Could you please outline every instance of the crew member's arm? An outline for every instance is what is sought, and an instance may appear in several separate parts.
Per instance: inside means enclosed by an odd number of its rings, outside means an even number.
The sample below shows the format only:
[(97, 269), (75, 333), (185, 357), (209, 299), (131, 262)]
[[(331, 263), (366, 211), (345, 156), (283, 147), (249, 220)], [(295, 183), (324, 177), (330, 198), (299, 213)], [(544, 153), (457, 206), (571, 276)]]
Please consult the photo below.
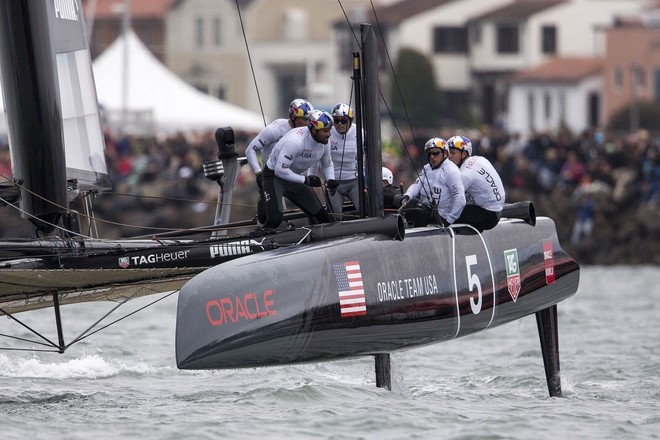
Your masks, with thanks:
[(451, 225), (461, 214), (466, 204), (465, 191), (460, 172), (454, 172), (452, 173), (448, 173), (447, 178), (447, 186), (448, 186), (451, 198), (451, 202), (449, 211), (446, 216), (445, 220)]
[(405, 191), (404, 197), (407, 195), (408, 199), (412, 199), (418, 196), (420, 192), (422, 187), (422, 183), (421, 180), (425, 175), (424, 171), (422, 171), (421, 175), (416, 179), (414, 183), (410, 186), (406, 192)]
[(250, 143), (247, 147), (245, 153), (249, 164), (255, 174), (261, 173), (262, 169), (258, 159), (259, 153), (266, 145), (268, 145), (274, 141), (272, 129), (267, 125)]
[[(298, 146), (290, 142), (286, 142), (282, 147), (276, 161), (274, 172), (276, 176), (284, 180), (296, 183), (305, 183), (305, 176), (296, 173), (291, 170), (291, 165), (295, 157), (299, 156)], [(272, 155), (271, 160), (272, 162)]]

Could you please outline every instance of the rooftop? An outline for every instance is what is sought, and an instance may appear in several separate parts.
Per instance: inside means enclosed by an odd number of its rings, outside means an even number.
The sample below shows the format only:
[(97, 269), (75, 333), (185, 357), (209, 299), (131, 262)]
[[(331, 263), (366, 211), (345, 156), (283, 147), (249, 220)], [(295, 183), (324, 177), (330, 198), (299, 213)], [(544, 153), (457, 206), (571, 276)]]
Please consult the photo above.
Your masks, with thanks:
[(517, 74), (512, 78), (512, 82), (518, 83), (523, 82), (552, 82), (575, 83), (583, 79), (600, 73), (603, 67), (603, 60), (599, 58), (579, 58), (555, 58), (534, 68), (522, 71)]

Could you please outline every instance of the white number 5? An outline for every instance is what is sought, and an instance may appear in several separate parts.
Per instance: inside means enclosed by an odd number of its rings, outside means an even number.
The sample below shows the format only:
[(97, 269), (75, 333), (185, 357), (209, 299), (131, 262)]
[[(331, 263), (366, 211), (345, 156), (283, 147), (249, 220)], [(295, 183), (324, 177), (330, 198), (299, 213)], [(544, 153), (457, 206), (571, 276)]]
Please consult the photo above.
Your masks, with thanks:
[(469, 291), (472, 292), (475, 286), (478, 294), (477, 296), (477, 300), (475, 303), (474, 297), (470, 297), (470, 303), (473, 314), (479, 314), (482, 306), (482, 289), (481, 284), (479, 278), (477, 274), (471, 272), (471, 266), (476, 265), (477, 261), (476, 255), (468, 255), (465, 257), (466, 261), (466, 265), (467, 275), (469, 283)]

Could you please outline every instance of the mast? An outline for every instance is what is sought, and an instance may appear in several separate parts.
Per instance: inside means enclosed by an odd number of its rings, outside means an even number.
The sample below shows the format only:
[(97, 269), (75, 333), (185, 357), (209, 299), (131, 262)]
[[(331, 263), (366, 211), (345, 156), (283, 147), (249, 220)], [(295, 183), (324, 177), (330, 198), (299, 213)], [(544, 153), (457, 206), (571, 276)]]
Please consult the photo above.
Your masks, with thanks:
[(0, 6), (0, 71), (3, 82), (3, 95), (6, 108), (14, 178), (21, 183), (21, 194), (20, 203), (23, 214), (43, 232), (49, 233), (68, 205), (67, 198), (65, 152), (61, 121), (62, 119), (55, 58), (49, 26), (49, 3), (38, 0), (14, 0), (2, 2)]
[[(36, 225), (38, 233), (50, 234), (64, 214), (68, 214), (63, 223), (67, 223), (76, 213), (69, 214), (69, 201), (81, 200), (80, 195), (91, 195), (111, 188), (105, 157), (105, 149), (91, 61), (80, 0), (57, 1), (17, 0), (0, 2), (0, 71), (7, 114), (9, 138), (14, 178), (20, 184), (22, 193), (20, 200), (22, 215)], [(91, 211), (91, 197), (85, 197), (87, 211)], [(72, 191), (67, 195), (68, 185)]]
[(378, 95), (379, 86), (378, 81), (378, 67), (375, 35), (371, 24), (360, 24), (363, 68), (364, 111), (363, 115), (366, 137), (366, 149), (368, 177), (369, 210), (368, 215), (374, 217), (382, 216), (384, 212), (382, 186), (382, 161), (379, 102)]

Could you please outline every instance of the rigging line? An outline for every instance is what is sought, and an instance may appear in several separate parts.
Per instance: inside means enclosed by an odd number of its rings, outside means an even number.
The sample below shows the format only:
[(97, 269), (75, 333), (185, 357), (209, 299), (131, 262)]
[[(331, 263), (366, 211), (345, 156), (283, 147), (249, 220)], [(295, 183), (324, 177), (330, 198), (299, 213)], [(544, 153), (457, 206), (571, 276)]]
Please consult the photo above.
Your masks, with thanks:
[[(45, 346), (50, 348), (51, 344), (25, 338), (20, 337), (13, 335), (2, 333), (0, 333), (0, 337), (4, 337), (4, 338), (16, 340), (28, 343), (30, 343)], [(10, 348), (4, 348), (4, 347), (0, 349), (9, 350), (13, 350)], [(16, 350), (20, 350), (22, 349), (16, 348), (13, 349)], [(53, 346), (53, 348), (57, 348), (59, 347)]]
[[(110, 220), (94, 217), (78, 212), (79, 216), (84, 218), (89, 221), (93, 220), (108, 225), (121, 226), (136, 229), (149, 229), (149, 230), (166, 232), (181, 231), (181, 229), (163, 228), (155, 226), (142, 226), (125, 223), (117, 222)], [(45, 221), (13, 204), (1, 197), (0, 202), (10, 206), (22, 214), (26, 215), (52, 227), (58, 230), (69, 233), (73, 236), (90, 240), (99, 240), (95, 237), (93, 237), (77, 232), (71, 231), (59, 225)], [(110, 193), (125, 196), (132, 196), (142, 198), (150, 198), (169, 201), (184, 201), (192, 203), (196, 202), (195, 200), (185, 199), (174, 199), (162, 197), (150, 196), (143, 196), (131, 194), (115, 193)], [(20, 184), (15, 183), (15, 185), (21, 188), (58, 208), (69, 211), (70, 209), (52, 202), (31, 191)], [(232, 203), (231, 206), (250, 207), (254, 207), (254, 205), (248, 205), (236, 203)], [(212, 205), (217, 205), (217, 202), (203, 202)]]
[[(69, 230), (59, 225), (48, 222), (10, 203), (6, 200), (0, 197), (0, 202), (7, 204), (22, 214), (37, 220), (42, 223), (51, 226), (56, 229), (67, 233), (73, 236), (90, 240), (98, 240), (97, 238)], [(99, 219), (94, 219), (100, 222), (117, 226), (121, 226), (139, 229), (149, 229), (166, 231), (170, 231), (171, 228), (148, 227), (115, 222), (109, 220)], [(79, 213), (77, 214), (88, 220), (92, 220), (92, 217)], [(67, 208), (65, 208), (51, 202), (48, 202), (67, 211), (71, 211)], [(36, 195), (44, 200), (47, 200), (40, 196)]]
[(77, 342), (81, 340), (81, 338), (102, 321), (120, 307), (130, 300), (129, 298), (125, 298), (123, 301), (119, 302), (116, 306), (111, 309), (89, 327), (83, 331), (68, 344), (65, 345), (65, 349)]
[[(19, 207), (15, 206), (6, 200), (0, 197), (0, 202), (4, 203), (16, 210), (22, 214), (30, 217), (37, 220), (42, 223), (53, 227), (58, 230), (66, 232), (74, 236), (89, 239), (93, 239), (92, 237), (86, 236), (80, 233), (69, 230), (59, 225), (51, 223), (40, 218), (28, 212), (23, 210)], [(53, 205), (57, 206), (56, 204)]]
[(246, 34), (243, 20), (239, 4), (239, 0), (236, 0), (235, 2), (243, 37), (245, 42), (246, 49), (253, 79), (261, 112), (264, 125), (265, 126), (267, 125), (263, 108), (261, 97), (255, 75), (253, 63)]
[[(179, 292), (179, 288), (162, 297), (140, 308), (97, 329), (92, 332), (80, 336), (73, 341), (68, 344), (64, 347), (65, 350), (73, 344), (81, 341), (111, 326), (161, 301), (169, 297), (174, 294)], [(116, 307), (112, 309), (112, 311), (117, 310), (115, 309), (130, 299), (126, 299), (126, 300)], [(109, 315), (109, 313), (102, 318), (93, 325), (95, 326), (99, 322)]]
[[(69, 230), (61, 226), (46, 221), (28, 212), (0, 197), (0, 202), (12, 207), (22, 214), (37, 220), (42, 223), (46, 224), (53, 227), (58, 230), (66, 232), (74, 236), (90, 239), (92, 238), (83, 234)], [(15, 184), (14, 185), (34, 196), (58, 208), (66, 211), (70, 211), (68, 207), (64, 207), (47, 199), (36, 193), (19, 183), (14, 180), (11, 181)], [(0, 173), (0, 177), (8, 178), (1, 173)]]
[(407, 108), (405, 104), (401, 90), (393, 64), (389, 51), (387, 47), (381, 25), (372, 0), (370, 0), (371, 7), (377, 24), (378, 30), (389, 66), (392, 73), (392, 77), (395, 83), (397, 90), (398, 94), (404, 109), (404, 113), (413, 139), (415, 139), (414, 132)]
[[(51, 346), (55, 348), (59, 348), (58, 345), (54, 343), (26, 324), (17, 318), (13, 316), (13, 314), (7, 312), (2, 308), (0, 308), (0, 312), (1, 312), (9, 318), (11, 319), (28, 330), (34, 335), (39, 337), (48, 343), (39, 343), (40, 345)], [(37, 343), (39, 342), (34, 342)]]
[[(414, 132), (407, 108), (405, 104), (389, 52), (387, 46), (382, 29), (373, 1), (369, 0), (375, 20), (378, 28), (378, 32), (388, 60), (388, 63), (392, 72), (392, 76), (395, 82), (399, 96), (401, 100), (410, 131), (414, 142), (415, 138)], [(388, 113), (398, 135), (402, 143), (402, 146), (406, 153), (411, 164), (413, 164), (413, 168), (418, 177), (421, 178), (420, 173), (414, 165), (414, 161), (407, 148), (404, 141), (400, 130), (394, 119), (393, 114), (390, 107), (388, 106), (382, 91), (379, 86), (379, 93), (383, 102), (388, 110)], [(361, 49), (360, 41), (353, 30), (353, 28), (340, 0), (338, 0), (349, 28), (357, 45)], [(425, 175), (427, 182), (429, 185), (428, 176)], [(423, 188), (424, 192), (428, 192)]]
[(131, 197), (141, 199), (150, 199), (177, 202), (198, 203), (202, 203), (207, 205), (220, 206), (229, 206), (236, 207), (253, 208), (256, 206), (252, 204), (230, 203), (219, 203), (216, 201), (208, 201), (197, 199), (174, 198), (168, 197), (154, 196), (150, 196), (137, 194), (133, 194), (113, 192), (105, 192), (98, 194), (103, 196), (107, 195), (118, 196)]
[[(68, 211), (69, 208), (58, 204), (44, 197), (39, 194), (32, 191), (28, 188), (14, 179), (12, 179), (11, 182), (20, 189), (21, 189), (49, 204), (57, 208), (62, 209)], [(0, 177), (10, 180), (8, 177), (1, 173), (0, 172)]]
[[(404, 114), (410, 130), (414, 144), (416, 140), (413, 127), (410, 118), (397, 77), (388, 48), (387, 47), (381, 25), (372, 0), (369, 1), (377, 24), (378, 30), (390, 69), (392, 73), (392, 77), (404, 110)], [(414, 162), (409, 152), (397, 127), (397, 132), (402, 142), (405, 151), (419, 179), (422, 177), (414, 165)], [(380, 88), (379, 89), (381, 96), (387, 108), (394, 125), (396, 126), (391, 110), (387, 104)], [(430, 182), (425, 172), (424, 174), (430, 189)], [(426, 190), (423, 185), (424, 193)]]
[(57, 350), (35, 349), (37, 348), (16, 348), (4, 347), (0, 347), (0, 350), (5, 351), (15, 351), (34, 352), (38, 352), (55, 353), (59, 353), (59, 349)]
[(350, 20), (343, 5), (342, 4), (341, 0), (338, 0), (338, 3), (348, 25), (349, 30), (350, 30), (357, 45), (361, 52), (362, 48), (359, 39), (354, 31)]
[[(341, 175), (343, 171), (343, 167), (345, 150), (345, 145), (347, 140), (348, 130), (349, 132), (351, 127), (352, 128), (351, 126), (343, 136), (343, 140), (342, 153), (340, 162), (341, 164), (340, 169), (339, 176), (336, 176), (337, 180), (341, 182)], [(353, 97), (353, 88), (351, 85), (350, 89), (349, 102), (349, 107), (350, 107)], [(336, 126), (335, 129), (336, 131)]]

